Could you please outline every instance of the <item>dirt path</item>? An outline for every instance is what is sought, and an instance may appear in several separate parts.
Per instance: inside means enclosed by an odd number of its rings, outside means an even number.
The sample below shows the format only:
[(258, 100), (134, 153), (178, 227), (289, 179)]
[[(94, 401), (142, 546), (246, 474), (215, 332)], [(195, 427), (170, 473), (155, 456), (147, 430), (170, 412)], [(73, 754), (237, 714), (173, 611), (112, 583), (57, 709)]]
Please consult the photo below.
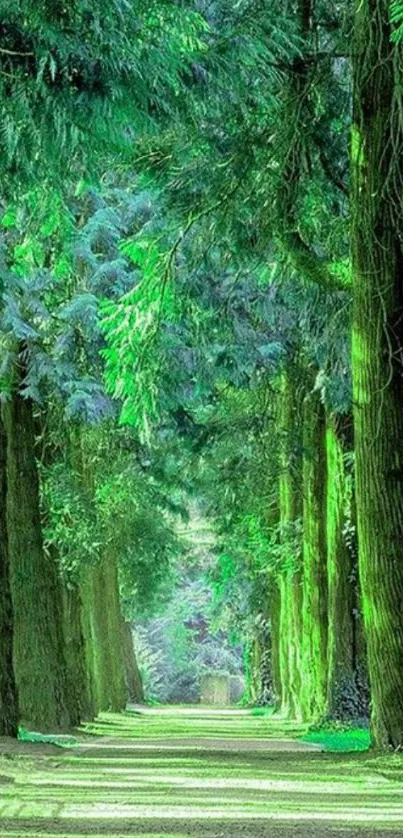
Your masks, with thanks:
[(36, 747), (7, 754), (7, 745), (0, 743), (0, 836), (71, 836), (104, 835), (114, 838), (137, 834), (143, 838), (161, 836), (172, 838), (267, 838), (343, 836), (393, 836), (403, 834), (403, 763), (400, 757), (377, 758), (364, 754), (329, 754), (293, 739), (301, 730), (279, 720), (242, 713), (188, 711), (135, 711), (119, 716), (104, 716), (79, 737), (79, 744), (72, 750)]

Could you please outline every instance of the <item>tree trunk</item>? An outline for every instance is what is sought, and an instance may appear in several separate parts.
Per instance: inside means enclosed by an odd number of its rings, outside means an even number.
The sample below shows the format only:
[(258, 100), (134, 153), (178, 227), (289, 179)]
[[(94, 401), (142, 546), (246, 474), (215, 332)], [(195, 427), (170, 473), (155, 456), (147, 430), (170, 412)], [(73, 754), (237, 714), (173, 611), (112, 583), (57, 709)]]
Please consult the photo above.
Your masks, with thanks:
[(403, 172), (402, 137), (401, 49), (391, 43), (388, 0), (356, 0), (353, 70), (354, 82), (354, 121), (352, 135), (352, 255), (354, 310), (352, 355), (356, 461), (356, 483), (359, 566), (368, 654), (368, 662), (372, 702), (372, 735), (375, 746), (403, 747), (403, 572), (402, 549), (403, 517), (403, 305), (402, 196)]
[(95, 574), (95, 569), (91, 566), (81, 568), (79, 588), (82, 605), (81, 612), (81, 628), (84, 644), (87, 682), (89, 702), (89, 708), (93, 716), (97, 716), (100, 710), (98, 699), (97, 679), (96, 654), (97, 643), (96, 636), (95, 609), (95, 582), (94, 578)]
[(130, 701), (136, 703), (144, 703), (144, 693), (141, 675), (137, 662), (134, 646), (131, 624), (122, 617), (122, 625), (123, 647), (125, 667), (127, 693)]
[(69, 729), (70, 720), (66, 702), (66, 672), (63, 652), (62, 615), (59, 582), (55, 562), (44, 550), (41, 530), (38, 475), (35, 457), (35, 434), (32, 402), (28, 399), (23, 399), (17, 392), (4, 408), (4, 416), (7, 435), (7, 517), (12, 590), (14, 609), (14, 659), (16, 679), (19, 693), (21, 721), (26, 725), (42, 730)]
[(328, 655), (327, 716), (336, 719), (357, 718), (360, 714), (356, 675), (356, 618), (354, 614), (356, 581), (352, 550), (349, 542), (348, 531), (351, 521), (352, 490), (352, 476), (348, 474), (345, 462), (345, 449), (342, 433), (341, 420), (328, 416), (326, 432), (327, 478), (326, 485), (326, 526), (328, 582)]
[(303, 647), (303, 709), (305, 718), (316, 720), (322, 718), (325, 714), (327, 689), (327, 578), (326, 555), (325, 504), (326, 468), (325, 453), (325, 428), (324, 413), (318, 395), (314, 393), (307, 396), (304, 403), (303, 442)]
[(282, 688), (281, 683), (280, 660), (280, 591), (277, 584), (273, 579), (269, 592), (269, 608), (270, 622), (271, 640), (272, 662), (272, 674), (274, 697), (275, 707), (280, 710), (282, 702)]
[[(112, 553), (106, 553), (100, 562), (81, 570), (80, 587), (82, 602), (81, 628), (84, 640), (90, 702), (94, 712), (109, 711), (119, 712), (125, 708), (127, 701), (124, 660), (117, 564), (116, 557)], [(91, 434), (86, 435), (81, 432), (71, 435), (71, 458), (77, 473), (90, 496), (95, 492), (95, 477), (93, 464), (91, 460), (91, 450), (96, 441)]]
[(256, 615), (254, 630), (254, 636), (251, 647), (251, 658), (250, 669), (253, 697), (253, 703), (262, 706), (272, 705), (274, 697), (272, 657), (272, 641), (270, 620), (266, 608), (265, 613), (262, 611)]
[(78, 725), (82, 720), (92, 720), (96, 714), (90, 687), (91, 664), (87, 657), (87, 651), (83, 628), (82, 610), (83, 606), (79, 585), (64, 583), (62, 591), (64, 643), (67, 671), (68, 697), (70, 716), (74, 724)]
[(108, 554), (93, 570), (94, 576), (93, 621), (93, 636), (95, 648), (95, 670), (97, 702), (101, 711), (119, 712), (125, 709), (127, 698), (123, 652), (117, 566), (116, 560), (112, 554)]
[(18, 703), (13, 662), (13, 610), (11, 594), (8, 539), (6, 513), (6, 495), (7, 485), (6, 462), (6, 438), (3, 423), (0, 417), (0, 736), (17, 736), (18, 728)]
[(283, 715), (298, 718), (302, 718), (301, 695), (302, 674), (301, 665), (301, 625), (302, 602), (300, 559), (298, 552), (297, 539), (301, 513), (300, 462), (301, 455), (298, 425), (298, 402), (291, 379), (287, 374), (284, 378), (280, 395), (281, 429), (280, 480), (279, 502), (281, 538), (284, 552), (283, 568), (281, 572), (279, 585), (280, 591), (280, 666), (282, 701), (281, 711)]
[(259, 697), (261, 693), (261, 678), (260, 655), (261, 651), (258, 638), (256, 636), (248, 643), (247, 654), (246, 672), (247, 676), (247, 697), (249, 705), (257, 706), (259, 703)]

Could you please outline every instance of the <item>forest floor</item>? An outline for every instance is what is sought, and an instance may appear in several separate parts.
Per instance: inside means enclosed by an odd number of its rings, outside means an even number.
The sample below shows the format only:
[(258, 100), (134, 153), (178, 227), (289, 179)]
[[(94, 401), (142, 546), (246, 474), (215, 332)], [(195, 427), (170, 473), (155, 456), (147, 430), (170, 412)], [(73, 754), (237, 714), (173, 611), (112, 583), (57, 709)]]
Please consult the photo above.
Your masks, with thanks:
[[(403, 757), (375, 755), (368, 752), (327, 752), (305, 741), (306, 728), (286, 722), (268, 714), (246, 711), (168, 708), (139, 710), (134, 708), (119, 716), (105, 715), (78, 733), (76, 743), (61, 741), (65, 748), (43, 743), (11, 745), (4, 740), (0, 741), (0, 836), (47, 838), (98, 836), (117, 838), (135, 834), (145, 838), (250, 838), (323, 837), (386, 836), (403, 835)], [(338, 748), (363, 746), (363, 734), (358, 730), (355, 738), (348, 733), (343, 744), (341, 734), (333, 743)], [(332, 746), (332, 736), (323, 744)]]

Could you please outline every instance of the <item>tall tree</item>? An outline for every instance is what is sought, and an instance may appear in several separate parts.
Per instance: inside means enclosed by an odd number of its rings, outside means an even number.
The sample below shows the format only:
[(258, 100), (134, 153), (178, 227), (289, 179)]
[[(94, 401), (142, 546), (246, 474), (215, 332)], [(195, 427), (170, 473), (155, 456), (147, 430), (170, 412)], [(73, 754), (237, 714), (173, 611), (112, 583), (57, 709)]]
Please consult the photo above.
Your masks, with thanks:
[(307, 719), (321, 719), (325, 713), (327, 678), (327, 586), (325, 496), (326, 476), (324, 410), (317, 393), (309, 393), (304, 400), (303, 461), (303, 626), (302, 650), (304, 679), (302, 687), (304, 712)]
[(352, 263), (354, 290), (354, 310), (352, 364), (353, 371), (359, 561), (372, 700), (372, 735), (375, 746), (403, 747), (403, 581), (402, 543), (403, 521), (403, 383), (402, 370), (403, 348), (403, 262), (402, 237), (403, 140), (401, 79), (402, 53), (400, 44), (392, 43), (388, 0), (356, 0), (353, 55), (354, 105), (352, 137)]
[(280, 537), (284, 551), (284, 566), (280, 573), (280, 624), (279, 628), (280, 650), (280, 668), (282, 687), (282, 713), (293, 717), (302, 718), (303, 713), (301, 701), (303, 678), (301, 654), (302, 638), (302, 587), (301, 560), (298, 541), (302, 510), (301, 471), (301, 440), (298, 431), (299, 417), (298, 413), (299, 401), (296, 381), (288, 369), (283, 375), (280, 392), (281, 447), (279, 486)]
[(327, 715), (333, 718), (345, 718), (365, 715), (366, 710), (361, 702), (363, 697), (359, 693), (360, 657), (358, 635), (361, 619), (359, 599), (359, 585), (357, 577), (353, 471), (351, 461), (351, 419), (347, 417), (338, 417), (328, 413), (326, 425), (326, 456), (327, 468), (326, 491), (326, 525), (328, 592), (328, 652)]
[[(22, 396), (17, 383), (15, 392), (4, 408), (4, 418), (7, 435), (7, 525), (10, 557), (15, 629), (14, 642), (14, 657), (16, 677), (19, 693), (21, 718), (24, 723), (40, 729), (66, 729), (71, 726), (66, 700), (66, 672), (63, 648), (60, 586), (54, 559), (44, 549), (40, 515), (39, 484), (35, 452), (35, 425), (32, 401)], [(20, 353), (20, 386), (24, 380), (25, 362), (23, 346)]]
[(141, 673), (138, 664), (134, 645), (132, 628), (131, 623), (122, 617), (123, 652), (124, 656), (126, 688), (129, 700), (135, 703), (144, 703), (144, 690)]
[(0, 735), (16, 736), (18, 725), (18, 707), (17, 692), (13, 664), (13, 652), (14, 620), (11, 593), (6, 505), (7, 490), (6, 437), (2, 419), (0, 416)]

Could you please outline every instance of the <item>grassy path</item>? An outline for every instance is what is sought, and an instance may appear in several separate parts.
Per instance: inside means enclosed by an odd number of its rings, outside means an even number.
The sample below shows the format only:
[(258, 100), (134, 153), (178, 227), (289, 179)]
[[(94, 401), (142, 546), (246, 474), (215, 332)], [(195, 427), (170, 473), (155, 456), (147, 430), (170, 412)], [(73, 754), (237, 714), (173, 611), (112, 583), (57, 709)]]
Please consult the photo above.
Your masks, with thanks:
[(129, 711), (121, 716), (103, 716), (79, 735), (76, 747), (65, 749), (39, 745), (21, 748), (8, 755), (0, 748), (0, 835), (42, 837), (103, 835), (115, 838), (128, 835), (206, 838), (283, 838), (287, 836), (390, 836), (403, 834), (403, 760), (401, 756), (375, 757), (367, 753), (347, 754), (323, 753), (316, 747), (295, 740), (305, 732), (302, 728), (267, 716), (257, 716), (245, 711), (172, 710)]

